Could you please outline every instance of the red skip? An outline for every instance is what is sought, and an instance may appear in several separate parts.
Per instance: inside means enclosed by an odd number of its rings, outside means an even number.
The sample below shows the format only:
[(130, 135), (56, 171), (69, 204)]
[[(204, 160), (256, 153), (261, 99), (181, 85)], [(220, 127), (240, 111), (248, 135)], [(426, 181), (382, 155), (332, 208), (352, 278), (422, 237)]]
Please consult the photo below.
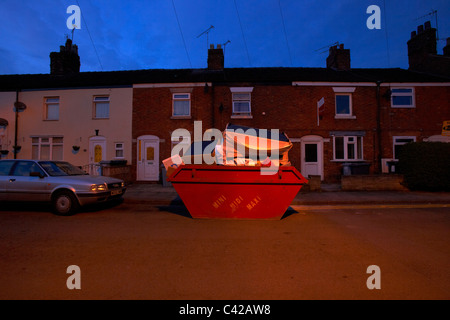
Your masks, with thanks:
[(193, 218), (200, 218), (251, 219), (280, 219), (284, 214), (301, 187), (308, 182), (294, 166), (281, 166), (276, 174), (268, 175), (261, 174), (261, 166), (231, 166), (209, 165), (181, 165), (172, 173), (168, 179), (172, 184)]

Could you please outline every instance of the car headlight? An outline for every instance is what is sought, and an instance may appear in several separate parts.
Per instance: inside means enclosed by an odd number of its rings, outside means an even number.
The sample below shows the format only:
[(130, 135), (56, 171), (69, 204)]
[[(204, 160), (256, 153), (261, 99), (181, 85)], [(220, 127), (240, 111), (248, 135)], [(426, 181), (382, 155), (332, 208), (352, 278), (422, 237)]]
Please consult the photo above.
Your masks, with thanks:
[(107, 187), (106, 189), (106, 184), (97, 184), (95, 185), (91, 185), (90, 191), (106, 191)]

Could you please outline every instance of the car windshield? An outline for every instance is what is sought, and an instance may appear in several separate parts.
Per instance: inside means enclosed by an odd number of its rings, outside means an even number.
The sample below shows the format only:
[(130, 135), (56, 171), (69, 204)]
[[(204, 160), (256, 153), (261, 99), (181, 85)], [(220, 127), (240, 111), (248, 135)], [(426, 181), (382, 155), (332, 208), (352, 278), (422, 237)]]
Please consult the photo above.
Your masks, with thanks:
[(81, 169), (67, 162), (44, 161), (40, 161), (39, 163), (44, 170), (51, 176), (64, 176), (83, 175), (87, 175), (87, 173)]

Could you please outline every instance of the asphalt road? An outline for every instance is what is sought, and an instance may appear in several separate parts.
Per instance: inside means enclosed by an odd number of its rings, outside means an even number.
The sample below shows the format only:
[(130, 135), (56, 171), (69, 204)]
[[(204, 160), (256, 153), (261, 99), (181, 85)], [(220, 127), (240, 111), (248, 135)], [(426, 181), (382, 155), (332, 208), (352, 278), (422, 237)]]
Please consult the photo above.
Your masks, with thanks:
[[(71, 217), (61, 217), (30, 207), (0, 207), (0, 299), (151, 299), (250, 300), (346, 299), (450, 299), (450, 213), (447, 206), (391, 206), (295, 207), (280, 221), (197, 220), (189, 218), (185, 209), (178, 207), (156, 207), (123, 203), (107, 208), (87, 210)], [(78, 275), (80, 289), (68, 289), (67, 280), (74, 275)], [(380, 289), (368, 289), (367, 280), (374, 275), (378, 277), (370, 283), (379, 283)], [(79, 273), (67, 273), (67, 268), (72, 265), (79, 266)], [(368, 272), (368, 266), (378, 266), (379, 272)]]

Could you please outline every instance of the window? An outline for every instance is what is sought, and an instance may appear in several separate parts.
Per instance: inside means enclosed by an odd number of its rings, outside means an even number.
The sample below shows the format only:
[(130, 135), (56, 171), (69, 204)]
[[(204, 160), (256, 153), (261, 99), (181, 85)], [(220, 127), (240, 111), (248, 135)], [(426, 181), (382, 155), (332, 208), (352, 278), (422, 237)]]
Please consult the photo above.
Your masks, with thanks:
[(44, 120), (59, 120), (59, 97), (47, 97), (45, 98), (44, 99)]
[(173, 116), (175, 117), (179, 117), (190, 116), (190, 103), (191, 105), (190, 97), (190, 93), (174, 93), (173, 96)]
[(362, 151), (363, 143), (363, 136), (333, 136), (334, 156), (334, 160), (350, 161), (355, 160), (363, 160), (363, 149)]
[(11, 169), (15, 162), (16, 161), (10, 160), (4, 160), (0, 162), (0, 176), (5, 176), (9, 175)]
[(343, 118), (347, 118), (354, 119), (357, 117), (353, 116), (352, 93), (357, 89), (354, 87), (333, 87), (333, 91), (335, 92), (335, 119)]
[(415, 108), (415, 103), (414, 92), (413, 88), (392, 88), (391, 91), (391, 107), (394, 108)]
[(233, 114), (250, 114), (251, 112), (251, 97), (250, 93), (234, 93), (233, 96)]
[(337, 94), (336, 97), (336, 117), (342, 116), (347, 117), (352, 115), (351, 110), (351, 95), (347, 94)]
[(63, 160), (63, 137), (32, 137), (32, 159), (39, 160)]
[(45, 176), (45, 174), (42, 170), (36, 163), (29, 161), (19, 161), (15, 167), (13, 172), (12, 175), (15, 176), (29, 176), (33, 172), (37, 172), (42, 175)]
[(109, 117), (110, 101), (109, 96), (95, 96), (93, 102), (94, 106), (93, 107), (93, 118), (96, 119), (108, 119)]
[(123, 143), (115, 143), (115, 158), (124, 158), (124, 147)]
[(253, 87), (247, 88), (235, 87), (231, 88), (232, 96), (232, 117), (239, 118), (239, 117), (246, 118), (251, 117), (251, 92), (253, 91)]
[(416, 141), (416, 137), (412, 136), (395, 136), (397, 137), (393, 137), (393, 158), (397, 160), (398, 160), (399, 155), (403, 146), (404, 145), (408, 143), (414, 142)]

